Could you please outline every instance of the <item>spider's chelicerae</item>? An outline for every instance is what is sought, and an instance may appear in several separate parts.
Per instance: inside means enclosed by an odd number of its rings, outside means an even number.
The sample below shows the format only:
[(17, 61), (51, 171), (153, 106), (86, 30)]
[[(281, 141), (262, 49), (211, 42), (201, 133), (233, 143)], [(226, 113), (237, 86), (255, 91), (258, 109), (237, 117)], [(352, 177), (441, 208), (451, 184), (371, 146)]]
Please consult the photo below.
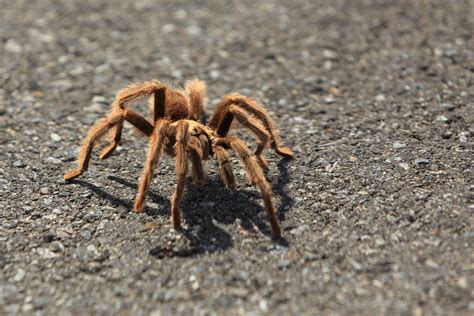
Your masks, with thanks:
[[(112, 140), (110, 144), (99, 153), (100, 158), (106, 159), (114, 152), (121, 138), (124, 121), (131, 123), (134, 127), (149, 137), (149, 148), (144, 168), (139, 181), (138, 191), (134, 205), (134, 212), (143, 212), (145, 200), (158, 161), (163, 151), (176, 158), (177, 185), (172, 198), (171, 222), (176, 230), (181, 227), (179, 207), (183, 194), (188, 166), (188, 159), (191, 163), (193, 181), (196, 186), (202, 186), (204, 180), (203, 161), (213, 156), (218, 160), (220, 177), (227, 187), (235, 187), (234, 176), (230, 165), (228, 150), (233, 150), (241, 160), (249, 181), (261, 191), (273, 233), (278, 237), (281, 233), (272, 199), (272, 190), (262, 170), (268, 167), (262, 152), (270, 145), (282, 157), (292, 157), (292, 152), (288, 147), (283, 147), (276, 126), (261, 104), (250, 98), (237, 94), (230, 94), (223, 97), (209, 121), (206, 125), (199, 121), (204, 110), (206, 84), (199, 80), (193, 80), (186, 83), (184, 90), (173, 89), (156, 80), (152, 80), (139, 84), (133, 84), (119, 92), (111, 106), (112, 110), (106, 117), (99, 119), (91, 129), (84, 141), (78, 157), (78, 166), (64, 175), (65, 180), (74, 179), (87, 170), (94, 145), (106, 134), (110, 133)], [(241, 124), (251, 130), (259, 140), (255, 153), (251, 153), (245, 143), (237, 137), (228, 135), (234, 117)], [(127, 107), (130, 103), (149, 97), (149, 102), (152, 113), (152, 123)]]

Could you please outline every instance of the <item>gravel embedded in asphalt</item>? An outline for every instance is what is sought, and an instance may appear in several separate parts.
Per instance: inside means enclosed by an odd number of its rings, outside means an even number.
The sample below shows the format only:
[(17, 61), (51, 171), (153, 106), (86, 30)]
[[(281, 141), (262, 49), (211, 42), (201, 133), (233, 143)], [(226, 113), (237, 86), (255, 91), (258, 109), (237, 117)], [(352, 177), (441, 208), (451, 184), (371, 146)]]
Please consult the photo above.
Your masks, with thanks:
[[(0, 314), (73, 315), (77, 314), (142, 315), (194, 314), (199, 315), (432, 314), (470, 314), (474, 309), (473, 238), (474, 38), (473, 1), (461, 1), (200, 1), (196, 3), (168, 1), (2, 1), (0, 84)], [(285, 144), (295, 150), (295, 159), (282, 159), (270, 150), (266, 155), (270, 164), (267, 176), (273, 187), (285, 239), (273, 241), (259, 192), (245, 183), (245, 174), (234, 157), (231, 161), (239, 183), (235, 192), (222, 186), (214, 160), (207, 163), (206, 185), (200, 190), (188, 184), (182, 206), (184, 230), (176, 233), (169, 222), (170, 196), (176, 183), (173, 158), (161, 160), (143, 214), (131, 213), (138, 179), (146, 156), (147, 140), (127, 127), (121, 146), (108, 160), (100, 161), (94, 153), (89, 171), (68, 185), (61, 178), (74, 164), (80, 143), (92, 124), (107, 112), (116, 92), (130, 82), (155, 78), (179, 87), (194, 77), (207, 81), (209, 88), (208, 116), (222, 96), (235, 90), (260, 100), (278, 124)], [(254, 137), (238, 128), (236, 132), (255, 148)], [(146, 105), (135, 106), (146, 114)]]

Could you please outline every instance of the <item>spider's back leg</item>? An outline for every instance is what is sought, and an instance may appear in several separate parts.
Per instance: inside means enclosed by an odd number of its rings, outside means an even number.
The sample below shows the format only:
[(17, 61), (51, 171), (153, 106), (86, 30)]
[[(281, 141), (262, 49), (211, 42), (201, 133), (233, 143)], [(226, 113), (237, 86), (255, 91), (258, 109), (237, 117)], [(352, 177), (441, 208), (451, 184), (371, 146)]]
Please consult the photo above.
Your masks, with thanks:
[(257, 162), (254, 156), (250, 152), (245, 143), (237, 137), (227, 136), (229, 137), (220, 138), (217, 144), (232, 148), (239, 158), (246, 171), (248, 180), (254, 185), (259, 188), (262, 194), (269, 221), (275, 237), (281, 237), (281, 230), (276, 216), (275, 209), (272, 198), (272, 190), (270, 185), (266, 179), (262, 169)]
[[(276, 125), (266, 111), (263, 106), (253, 99), (237, 94), (230, 94), (222, 98), (208, 124), (208, 126), (216, 130), (220, 137), (226, 136), (230, 128), (230, 127), (237, 108), (239, 112), (237, 116), (241, 118), (239, 121), (253, 131), (260, 139), (261, 143), (257, 151), (259, 155), (266, 146), (265, 139), (261, 137), (264, 133), (269, 134), (269, 141), (275, 152), (284, 157), (291, 157), (293, 154), (290, 148), (282, 146), (282, 142)], [(256, 132), (256, 125), (260, 131), (258, 134)], [(251, 124), (246, 124), (247, 122)]]
[(202, 187), (204, 184), (204, 176), (203, 161), (204, 151), (201, 144), (200, 139), (194, 136), (189, 138), (189, 158), (192, 163), (192, 172), (193, 182), (196, 187)]
[(238, 122), (247, 127), (259, 138), (260, 142), (257, 147), (255, 154), (258, 162), (262, 168), (267, 169), (268, 164), (263, 156), (263, 151), (267, 148), (269, 144), (271, 139), (271, 135), (258, 119), (240, 108), (231, 105), (230, 111), (238, 121)]
[(219, 173), (222, 180), (227, 187), (231, 188), (235, 188), (236, 182), (235, 184), (235, 179), (230, 163), (230, 158), (229, 154), (225, 148), (219, 145), (213, 145), (213, 149), (219, 164)]

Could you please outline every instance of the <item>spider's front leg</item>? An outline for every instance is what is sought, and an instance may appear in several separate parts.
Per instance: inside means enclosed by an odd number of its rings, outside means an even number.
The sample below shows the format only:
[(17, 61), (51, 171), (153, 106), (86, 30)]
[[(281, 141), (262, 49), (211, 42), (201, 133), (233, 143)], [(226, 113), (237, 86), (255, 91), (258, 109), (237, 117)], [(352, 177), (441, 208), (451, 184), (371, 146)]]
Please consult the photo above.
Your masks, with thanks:
[[(150, 81), (139, 85), (132, 85), (120, 91), (117, 96), (112, 106), (114, 112), (122, 112), (126, 111), (126, 105), (131, 102), (149, 95), (150, 108), (152, 111), (154, 121), (164, 116), (164, 110), (166, 87), (160, 83), (155, 81)], [(120, 142), (123, 128), (123, 120), (116, 124), (111, 130), (112, 142), (100, 152), (99, 157), (102, 159), (106, 159), (112, 155)], [(144, 133), (148, 136), (151, 136), (151, 130), (149, 133)]]
[(119, 121), (114, 128), (113, 127), (111, 131), (112, 137), (112, 143), (110, 144), (106, 147), (100, 152), (99, 157), (102, 159), (106, 159), (110, 157), (117, 147), (121, 139), (122, 132), (123, 126), (123, 121)]
[(87, 170), (91, 156), (92, 150), (94, 146), (108, 131), (112, 130), (113, 134), (113, 142), (100, 152), (100, 157), (104, 159), (108, 158), (115, 150), (121, 138), (123, 123), (126, 120), (147, 136), (151, 136), (153, 131), (153, 126), (145, 119), (135, 112), (127, 109), (127, 105), (151, 95), (153, 95), (154, 104), (155, 109), (154, 116), (155, 122), (158, 115), (162, 117), (164, 113), (163, 96), (167, 87), (157, 81), (148, 81), (141, 84), (133, 84), (119, 91), (112, 105), (112, 110), (110, 114), (104, 118), (98, 120), (89, 131), (88, 135), (84, 140), (79, 154), (78, 165), (75, 169), (71, 170), (64, 175), (64, 180), (71, 180), (77, 177)]
[(176, 169), (177, 183), (176, 188), (172, 196), (171, 222), (176, 230), (181, 228), (181, 224), (179, 206), (183, 196), (187, 171), (187, 152), (189, 140), (189, 123), (185, 120), (181, 120), (183, 121), (178, 121), (176, 128), (176, 141), (175, 145), (176, 161)]
[[(119, 110), (113, 112), (106, 117), (98, 120), (93, 126), (84, 140), (78, 158), (78, 166), (74, 169), (67, 172), (64, 176), (64, 180), (71, 180), (79, 176), (88, 169), (92, 151), (95, 144), (111, 129), (117, 126), (122, 126), (124, 120), (128, 121), (135, 127), (145, 134), (149, 136), (152, 134), (153, 126), (145, 119), (135, 112), (127, 110), (123, 111)], [(110, 146), (106, 148), (110, 150)]]
[(189, 129), (188, 128), (189, 136), (189, 140), (188, 144), (189, 152), (189, 159), (192, 163), (192, 172), (193, 182), (196, 187), (202, 187), (204, 184), (204, 176), (203, 161), (207, 160), (209, 156), (213, 154), (213, 150), (211, 138), (210, 134), (213, 132), (200, 123), (188, 119)]
[(153, 175), (155, 169), (158, 162), (159, 158), (163, 151), (163, 149), (166, 145), (168, 140), (169, 121), (165, 120), (161, 120), (156, 123), (155, 128), (151, 136), (150, 141), (150, 146), (144, 168), (141, 175), (137, 194), (134, 205), (134, 212), (139, 213), (143, 211), (145, 204), (145, 199), (148, 192), (149, 188)]

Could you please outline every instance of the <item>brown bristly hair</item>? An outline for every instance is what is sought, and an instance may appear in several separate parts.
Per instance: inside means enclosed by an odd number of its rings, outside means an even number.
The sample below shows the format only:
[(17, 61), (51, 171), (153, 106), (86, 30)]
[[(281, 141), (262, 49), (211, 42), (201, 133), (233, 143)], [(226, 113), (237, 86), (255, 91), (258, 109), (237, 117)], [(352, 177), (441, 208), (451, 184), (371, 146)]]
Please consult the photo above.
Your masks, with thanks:
[(203, 81), (196, 79), (185, 82), (185, 90), (189, 98), (191, 111), (190, 115), (190, 119), (197, 121), (200, 120), (202, 114), (205, 110), (206, 97), (207, 91), (207, 86)]
[[(283, 146), (277, 127), (262, 105), (257, 101), (239, 94), (230, 94), (223, 97), (207, 125), (202, 124), (200, 119), (205, 109), (205, 101), (207, 89), (204, 82), (196, 79), (187, 82), (183, 90), (171, 88), (156, 80), (133, 84), (119, 91), (111, 106), (111, 112), (105, 117), (98, 120), (92, 127), (84, 140), (79, 154), (77, 167), (63, 175), (66, 180), (74, 179), (88, 169), (93, 148), (106, 134), (110, 133), (111, 141), (99, 154), (100, 158), (106, 159), (112, 155), (121, 140), (124, 122), (128, 122), (149, 138), (149, 147), (145, 163), (139, 181), (134, 207), (134, 212), (142, 212), (145, 206), (146, 196), (150, 188), (154, 173), (161, 156), (165, 152), (176, 157), (176, 173), (177, 183), (171, 199), (171, 221), (174, 228), (178, 230), (181, 226), (179, 206), (183, 196), (189, 160), (192, 165), (192, 177), (196, 186), (202, 186), (204, 181), (204, 170), (203, 161), (215, 155), (219, 165), (219, 174), (225, 185), (232, 188), (236, 187), (235, 178), (231, 167), (228, 149), (234, 151), (238, 156), (247, 175), (249, 182), (261, 191), (271, 228), (275, 236), (281, 236), (281, 231), (275, 212), (271, 187), (265, 177), (263, 170), (268, 165), (263, 156), (265, 150), (271, 146), (277, 154), (286, 157), (292, 157), (292, 150)], [(233, 121), (248, 129), (256, 136), (258, 143), (254, 155), (250, 152), (246, 144), (238, 138), (228, 135)], [(149, 107), (152, 114), (151, 122), (129, 108), (130, 104), (149, 97)]]
[(145, 199), (148, 192), (149, 188), (154, 172), (163, 149), (166, 145), (168, 140), (167, 132), (170, 122), (166, 120), (162, 120), (158, 122), (154, 132), (151, 137), (149, 143), (150, 143), (150, 147), (148, 151), (147, 157), (143, 171), (139, 181), (138, 192), (135, 200), (134, 207), (134, 212), (142, 212), (145, 205)]
[(180, 121), (177, 123), (176, 136), (175, 150), (176, 158), (176, 169), (177, 185), (172, 197), (172, 210), (171, 221), (175, 229), (179, 229), (181, 226), (179, 206), (180, 202), (182, 198), (185, 185), (185, 181), (187, 170), (187, 149), (189, 137), (189, 133), (188, 131), (189, 125), (187, 121)]

